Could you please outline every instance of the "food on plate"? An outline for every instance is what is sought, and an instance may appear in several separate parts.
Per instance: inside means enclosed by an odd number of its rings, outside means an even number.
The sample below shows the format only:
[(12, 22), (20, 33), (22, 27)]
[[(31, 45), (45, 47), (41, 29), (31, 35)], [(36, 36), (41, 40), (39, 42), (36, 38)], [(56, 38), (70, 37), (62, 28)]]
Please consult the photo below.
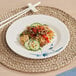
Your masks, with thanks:
[(20, 41), (21, 45), (22, 45), (27, 49), (33, 51), (37, 51), (42, 47), (49, 43), (50, 43), (54, 36), (54, 32), (48, 25), (39, 23), (34, 23), (32, 24), (25, 29), (20, 35)]

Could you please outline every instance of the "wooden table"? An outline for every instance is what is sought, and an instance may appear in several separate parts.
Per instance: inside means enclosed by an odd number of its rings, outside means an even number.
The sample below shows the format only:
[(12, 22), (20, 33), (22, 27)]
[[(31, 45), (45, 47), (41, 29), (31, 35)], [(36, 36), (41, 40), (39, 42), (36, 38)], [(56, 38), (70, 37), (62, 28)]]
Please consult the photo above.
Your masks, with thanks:
[[(72, 16), (72, 17), (76, 18), (76, 0), (0, 0), (0, 15), (6, 12), (7, 10), (8, 12), (11, 8), (15, 9), (19, 7), (19, 8), (27, 5), (27, 3), (32, 2), (30, 3), (34, 3), (32, 4), (39, 2), (37, 1), (41, 1), (41, 6), (49, 6), (58, 8), (66, 12)], [(60, 73), (65, 71), (74, 67), (76, 67), (76, 61), (73, 61), (72, 63), (67, 66), (56, 71), (49, 72), (45, 73), (23, 73), (12, 70), (9, 69), (0, 64), (0, 76), (54, 76)]]

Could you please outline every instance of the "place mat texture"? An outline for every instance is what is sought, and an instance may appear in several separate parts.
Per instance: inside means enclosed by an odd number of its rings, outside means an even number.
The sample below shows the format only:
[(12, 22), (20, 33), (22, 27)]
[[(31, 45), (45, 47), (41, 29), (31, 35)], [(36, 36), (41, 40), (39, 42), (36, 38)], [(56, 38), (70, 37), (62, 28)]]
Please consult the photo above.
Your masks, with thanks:
[[(38, 6), (37, 8), (39, 11), (35, 13), (31, 12), (31, 11), (27, 13), (20, 17), (20, 18), (26, 16), (36, 14), (42, 14), (52, 16), (58, 18), (60, 20), (66, 25), (69, 30), (70, 34), (70, 41), (67, 47), (60, 53), (52, 57), (44, 59), (37, 60), (35, 59), (31, 59), (25, 58), (21, 56), (18, 55), (11, 50), (8, 46), (6, 42), (6, 37), (5, 39), (6, 33), (6, 32), (8, 28), (13, 22), (4, 27), (5, 28), (0, 29), (0, 63), (11, 69), (22, 72), (42, 72), (53, 71), (63, 67), (67, 65), (73, 61), (75, 58), (76, 60), (76, 20), (66, 13), (61, 10), (58, 9), (53, 7), (42, 6)], [(11, 12), (11, 10), (5, 14), (1, 15), (0, 16), (0, 21), (4, 20), (20, 11), (24, 10), (27, 7), (24, 7), (20, 8), (15, 9), (17, 10), (12, 10)]]

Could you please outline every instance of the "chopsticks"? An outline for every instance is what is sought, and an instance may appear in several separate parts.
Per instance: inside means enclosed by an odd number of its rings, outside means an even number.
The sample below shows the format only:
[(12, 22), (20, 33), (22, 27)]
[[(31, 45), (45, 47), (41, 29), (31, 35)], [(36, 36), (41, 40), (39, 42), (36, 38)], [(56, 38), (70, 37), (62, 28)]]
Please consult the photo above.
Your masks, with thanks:
[(1, 24), (0, 28), (2, 28), (6, 25), (10, 23), (18, 18), (24, 14), (30, 11), (31, 9), (33, 12), (37, 12), (38, 11), (35, 7), (39, 5), (41, 2), (39, 2), (33, 5), (30, 3), (28, 4), (28, 8), (27, 8), (20, 12), (10, 17), (5, 20), (0, 22), (0, 26)]

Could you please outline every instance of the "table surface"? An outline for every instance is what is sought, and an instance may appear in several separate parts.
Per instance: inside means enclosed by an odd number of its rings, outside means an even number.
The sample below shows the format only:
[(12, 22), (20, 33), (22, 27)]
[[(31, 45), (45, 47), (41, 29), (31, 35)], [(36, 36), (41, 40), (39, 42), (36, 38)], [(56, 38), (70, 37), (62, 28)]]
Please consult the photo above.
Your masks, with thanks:
[[(32, 3), (33, 4), (39, 2), (37, 1), (41, 1), (41, 6), (49, 6), (58, 8), (66, 12), (72, 16), (72, 17), (76, 19), (76, 0), (0, 0), (0, 15), (6, 12), (7, 11), (9, 11), (12, 7), (14, 9), (26, 6), (28, 3)], [(76, 61), (73, 61), (72, 63), (65, 67), (55, 71), (43, 73), (23, 73), (12, 70), (11, 70), (7, 68), (1, 64), (0, 65), (0, 76), (6, 76), (4, 75), (9, 76), (54, 76), (60, 73), (70, 69), (74, 67), (76, 67)]]

